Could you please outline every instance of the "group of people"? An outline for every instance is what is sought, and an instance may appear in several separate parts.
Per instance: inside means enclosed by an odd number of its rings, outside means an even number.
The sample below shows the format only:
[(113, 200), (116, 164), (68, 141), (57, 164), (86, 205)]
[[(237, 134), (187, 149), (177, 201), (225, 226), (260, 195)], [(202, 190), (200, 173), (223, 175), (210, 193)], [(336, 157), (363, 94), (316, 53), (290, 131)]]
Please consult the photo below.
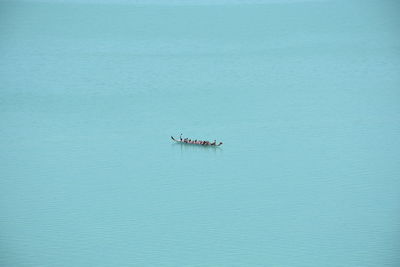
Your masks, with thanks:
[[(199, 140), (195, 139), (197, 140), (193, 140), (186, 138), (182, 139), (182, 133), (180, 136), (180, 141), (185, 143), (192, 144), (207, 145), (214, 146), (218, 145), (216, 143), (216, 140), (214, 140), (214, 142), (205, 141)], [(222, 144), (222, 142), (219, 142), (218, 146)]]

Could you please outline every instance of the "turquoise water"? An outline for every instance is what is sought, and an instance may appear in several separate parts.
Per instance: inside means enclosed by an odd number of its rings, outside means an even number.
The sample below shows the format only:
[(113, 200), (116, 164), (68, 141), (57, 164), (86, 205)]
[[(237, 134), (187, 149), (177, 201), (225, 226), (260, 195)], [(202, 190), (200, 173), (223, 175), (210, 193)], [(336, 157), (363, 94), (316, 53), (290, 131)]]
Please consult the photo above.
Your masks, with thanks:
[[(28, 1), (0, 2), (0, 266), (355, 266), (400, 266), (400, 4), (396, 1), (196, 1), (136, 1), (102, 2), (76, 1)], [(181, 133), (191, 138), (224, 141), (222, 148), (210, 148), (173, 144), (169, 137)]]

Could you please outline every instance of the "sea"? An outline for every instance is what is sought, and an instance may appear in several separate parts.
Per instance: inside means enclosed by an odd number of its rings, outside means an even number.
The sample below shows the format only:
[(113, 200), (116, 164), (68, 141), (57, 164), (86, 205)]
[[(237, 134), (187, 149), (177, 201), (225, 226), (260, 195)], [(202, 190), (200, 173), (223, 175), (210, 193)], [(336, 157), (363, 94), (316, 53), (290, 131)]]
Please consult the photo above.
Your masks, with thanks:
[[(288, 267), (400, 267), (400, 2), (393, 0), (171, 0), (99, 0), (0, 0), (0, 266), (9, 267), (153, 266), (170, 267), (251, 267), (265, 266)], [(171, 140), (171, 136), (178, 138), (181, 133), (187, 138), (223, 142), (221, 147), (182, 145)]]

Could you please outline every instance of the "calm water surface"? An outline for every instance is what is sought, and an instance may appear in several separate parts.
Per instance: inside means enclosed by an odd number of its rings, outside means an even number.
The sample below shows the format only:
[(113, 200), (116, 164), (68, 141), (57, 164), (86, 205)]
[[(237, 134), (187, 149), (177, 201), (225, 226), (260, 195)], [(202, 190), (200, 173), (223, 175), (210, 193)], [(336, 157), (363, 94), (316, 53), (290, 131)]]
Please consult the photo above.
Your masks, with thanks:
[[(191, 2), (174, 1), (173, 5), (159, 0), (146, 4), (142, 2), (96, 3), (92, 1), (0, 1), (0, 266), (13, 266), (319, 266), (400, 266), (400, 4), (396, 1), (244, 1)], [(192, 138), (223, 141), (224, 145), (218, 149), (172, 144), (170, 137), (181, 133)]]

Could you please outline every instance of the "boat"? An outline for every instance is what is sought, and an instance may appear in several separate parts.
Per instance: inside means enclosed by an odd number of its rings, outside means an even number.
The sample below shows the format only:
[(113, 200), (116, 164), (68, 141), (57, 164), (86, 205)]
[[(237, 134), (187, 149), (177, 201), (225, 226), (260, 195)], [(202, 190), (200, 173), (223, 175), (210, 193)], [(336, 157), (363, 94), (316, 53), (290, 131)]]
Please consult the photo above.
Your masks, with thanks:
[(182, 139), (182, 135), (178, 138), (180, 139), (175, 139), (172, 135), (171, 138), (172, 140), (178, 143), (185, 144), (199, 145), (204, 146), (210, 146), (215, 147), (220, 146), (224, 143), (220, 142), (217, 145), (216, 141), (212, 142), (199, 140), (193, 140), (186, 138)]

